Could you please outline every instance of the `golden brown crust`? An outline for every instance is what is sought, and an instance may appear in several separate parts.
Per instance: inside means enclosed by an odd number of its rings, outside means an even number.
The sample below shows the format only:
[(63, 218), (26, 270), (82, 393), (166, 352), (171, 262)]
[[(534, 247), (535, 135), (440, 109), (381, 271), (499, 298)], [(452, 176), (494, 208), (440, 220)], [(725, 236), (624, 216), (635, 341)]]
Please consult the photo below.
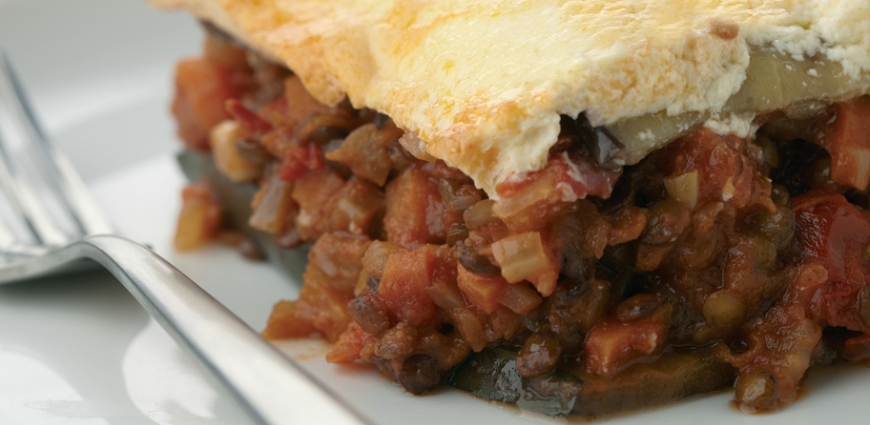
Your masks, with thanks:
[(824, 53), (856, 74), (870, 68), (870, 41), (858, 33), (870, 23), (870, 10), (862, 0), (761, 0), (749, 2), (728, 2), (709, 0), (615, 0), (610, 2), (557, 0), (467, 2), (463, 1), (384, 0), (148, 0), (159, 7), (187, 9), (287, 65), (300, 76), (311, 93), (322, 102), (335, 105), (347, 95), (356, 107), (369, 107), (390, 115), (399, 126), (420, 136), (430, 154), (462, 170), (492, 196), (496, 183), (542, 167), (559, 131), (559, 114), (574, 115), (584, 112), (594, 125), (610, 124), (620, 119), (667, 110), (670, 115), (691, 111), (716, 113), (741, 86), (749, 60), (749, 45), (764, 46), (795, 55)]

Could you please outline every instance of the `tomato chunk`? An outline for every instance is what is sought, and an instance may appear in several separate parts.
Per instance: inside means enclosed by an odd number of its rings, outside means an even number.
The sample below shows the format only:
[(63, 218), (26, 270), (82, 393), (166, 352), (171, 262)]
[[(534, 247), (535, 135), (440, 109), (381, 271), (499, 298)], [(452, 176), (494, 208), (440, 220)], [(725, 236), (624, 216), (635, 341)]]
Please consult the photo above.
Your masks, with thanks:
[(828, 282), (821, 288), (819, 296), (813, 298), (811, 309), (814, 316), (825, 321), (832, 326), (840, 326), (859, 331), (865, 330), (856, 308), (859, 291), (870, 283), (870, 269), (864, 255), (870, 241), (870, 220), (840, 194), (825, 192), (811, 192), (793, 200), (793, 208), (796, 220), (796, 235), (808, 257), (821, 263), (828, 271)]
[(821, 136), (820, 144), (831, 154), (831, 177), (835, 182), (861, 190), (865, 190), (870, 182), (870, 96), (864, 96), (853, 100), (836, 104), (834, 119), (826, 119), (824, 128), (819, 132)]

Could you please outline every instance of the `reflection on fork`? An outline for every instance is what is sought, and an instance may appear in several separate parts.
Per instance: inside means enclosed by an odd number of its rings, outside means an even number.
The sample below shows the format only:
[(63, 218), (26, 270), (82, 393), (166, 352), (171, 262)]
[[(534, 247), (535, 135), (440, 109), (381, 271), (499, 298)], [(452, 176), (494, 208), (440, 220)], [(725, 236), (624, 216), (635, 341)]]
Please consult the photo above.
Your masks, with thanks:
[(40, 126), (5, 53), (0, 53), (0, 94), (4, 108), (0, 109), (0, 130), (9, 130), (5, 135), (0, 131), (0, 185), (6, 195), (6, 220), (0, 221), (0, 252), (7, 261), (44, 254), (47, 248), (59, 246), (84, 235), (109, 234), (115, 233), (108, 219), (91, 196), (84, 183), (65, 156), (51, 144)]
[(228, 310), (170, 264), (144, 246), (114, 234), (111, 225), (68, 160), (51, 144), (40, 127), (6, 56), (0, 49), (0, 185), (7, 199), (0, 207), (5, 219), (0, 222), (0, 284), (30, 279), (55, 273), (88, 260), (109, 270), (181, 346), (199, 362), (233, 396), (255, 421), (266, 424), (294, 423), (349, 424), (360, 425), (368, 422), (325, 387), (311, 377), (293, 361), (285, 357)]

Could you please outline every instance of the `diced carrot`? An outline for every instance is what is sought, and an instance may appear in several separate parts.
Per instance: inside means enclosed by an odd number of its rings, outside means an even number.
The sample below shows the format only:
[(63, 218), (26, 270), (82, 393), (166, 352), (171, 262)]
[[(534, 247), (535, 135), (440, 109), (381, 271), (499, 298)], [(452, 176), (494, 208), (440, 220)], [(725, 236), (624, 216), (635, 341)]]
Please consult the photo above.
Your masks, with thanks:
[(356, 282), (363, 268), (362, 259), (371, 242), (367, 238), (343, 233), (327, 233), (319, 238), (309, 252), (308, 261), (308, 268), (314, 268), (320, 271), (325, 277), (328, 285), (341, 291), (347, 296), (351, 296)]
[(330, 285), (328, 277), (309, 266), (303, 276), (304, 284), (300, 292), (300, 308), (310, 305), (315, 314), (310, 317), (305, 317), (315, 329), (324, 334), (325, 338), (330, 341), (335, 341), (351, 320), (347, 307), (348, 302), (353, 298), (352, 290), (348, 293)]
[(667, 304), (662, 304), (651, 314), (643, 319), (628, 323), (623, 323), (613, 319), (604, 320), (594, 327), (586, 337), (585, 347), (586, 367), (589, 372), (608, 378), (621, 371), (635, 360), (644, 357), (653, 357), (659, 355), (665, 342), (672, 312), (672, 307)]
[(368, 245), (368, 240), (350, 235), (341, 235), (327, 234), (320, 238), (310, 250), (308, 266), (303, 275), (303, 284), (298, 301), (278, 303), (270, 317), (264, 336), (268, 338), (281, 338), (305, 336), (310, 335), (312, 329), (322, 333), (330, 341), (335, 341), (347, 327), (352, 320), (347, 306), (354, 296), (354, 286), (362, 269), (361, 259)]
[(263, 337), (267, 339), (280, 339), (298, 337), (307, 337), (317, 332), (317, 330), (313, 325), (313, 319), (317, 314), (314, 307), (304, 302), (283, 300), (276, 303), (268, 319), (267, 324), (262, 333)]
[(345, 183), (342, 178), (329, 168), (325, 167), (307, 171), (298, 177), (293, 184), (292, 197), (298, 204), (300, 208), (300, 212), (296, 218), (297, 229), (303, 239), (313, 239), (328, 231), (331, 221), (333, 195), (341, 189)]
[(486, 336), (486, 330), (485, 323), (478, 309), (472, 305), (468, 307), (451, 310), (446, 312), (450, 319), (462, 338), (475, 352), (479, 352), (485, 348), (488, 342)]
[(205, 150), (209, 148), (208, 136), (211, 129), (220, 122), (230, 118), (224, 107), (225, 100), (239, 96), (238, 92), (233, 83), (232, 71), (206, 59), (188, 59), (179, 62), (176, 68), (176, 95), (172, 105), (172, 111), (179, 123), (178, 132), (180, 138), (191, 147), (198, 149)]
[(430, 245), (426, 245), (411, 251), (396, 251), (390, 255), (384, 267), (383, 277), (378, 288), (378, 294), (385, 304), (391, 310), (401, 319), (416, 327), (432, 322), (436, 317), (436, 306), (429, 296), (426, 288), (432, 284), (437, 258), (436, 252), (437, 247)]
[(430, 177), (418, 164), (407, 169), (386, 186), (386, 212), (384, 220), (384, 227), (389, 241), (408, 249), (412, 249), (423, 244), (429, 243), (442, 244), (446, 239), (446, 233), (447, 229), (442, 220), (444, 205), (437, 185), (437, 181)]
[(204, 184), (192, 184), (185, 187), (182, 192), (182, 206), (177, 223), (174, 241), (174, 248), (179, 251), (189, 251), (205, 245), (215, 238), (219, 232), (221, 219), (221, 206), (213, 196), (210, 189)]
[(372, 183), (353, 175), (344, 185), (340, 191), (334, 195), (334, 207), (331, 217), (331, 228), (335, 231), (347, 231), (354, 234), (363, 235), (372, 235), (379, 226), (376, 219), (381, 216), (384, 208), (384, 193)]
[(369, 246), (362, 259), (362, 263), (366, 271), (372, 276), (378, 279), (382, 279), (385, 265), (390, 255), (401, 248), (394, 244), (387, 242), (376, 240)]
[(491, 313), (499, 306), (499, 302), (508, 285), (507, 281), (501, 276), (487, 276), (471, 272), (467, 270), (461, 265), (457, 265), (457, 284), (459, 288), (465, 295), (468, 301), (477, 306), (486, 313)]
[[(521, 316), (500, 304), (489, 316), (487, 332), (487, 338), (488, 342), (492, 342), (500, 340), (509, 340), (519, 329), (524, 327)], [(508, 285), (509, 287), (516, 285)]]
[(356, 322), (351, 322), (345, 331), (340, 335), (333, 348), (326, 356), (326, 360), (330, 363), (350, 363), (360, 358), (360, 353), (369, 341), (375, 340), (377, 338), (363, 330)]

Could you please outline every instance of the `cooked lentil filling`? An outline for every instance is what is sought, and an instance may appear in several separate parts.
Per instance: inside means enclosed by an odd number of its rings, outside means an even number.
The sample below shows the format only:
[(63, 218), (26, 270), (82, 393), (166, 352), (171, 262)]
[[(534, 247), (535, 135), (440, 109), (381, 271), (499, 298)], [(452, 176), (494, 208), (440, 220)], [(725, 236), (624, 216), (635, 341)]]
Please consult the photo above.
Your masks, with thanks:
[[(426, 392), (445, 381), (479, 395), (551, 414), (597, 414), (658, 403), (735, 384), (737, 402), (748, 412), (771, 410), (795, 401), (802, 376), (811, 364), (861, 360), (870, 356), (870, 273), (869, 156), (856, 154), (870, 149), (870, 97), (834, 104), (811, 118), (778, 113), (760, 117), (754, 139), (718, 135), (702, 126), (633, 165), (614, 169), (598, 164), (597, 139), (610, 136), (583, 119), (562, 116), (562, 130), (545, 169), (498, 187), (499, 201), (491, 200), (458, 170), (413, 151), (416, 143), (384, 115), (343, 104), (328, 107), (315, 101), (291, 72), (211, 36), (202, 57), (181, 62), (177, 69), (177, 96), (172, 107), (187, 148), (210, 152), (221, 174), (236, 182), (257, 181), (250, 227), (274, 235), (274, 243), (288, 249), (311, 245), (299, 300), (277, 302), (263, 334), (268, 339), (320, 336), (336, 344), (326, 359), (333, 363), (369, 362), (413, 394)], [(192, 246), (215, 231), (214, 201), (201, 189), (188, 189), (178, 236)], [(566, 187), (584, 199), (561, 202)]]

